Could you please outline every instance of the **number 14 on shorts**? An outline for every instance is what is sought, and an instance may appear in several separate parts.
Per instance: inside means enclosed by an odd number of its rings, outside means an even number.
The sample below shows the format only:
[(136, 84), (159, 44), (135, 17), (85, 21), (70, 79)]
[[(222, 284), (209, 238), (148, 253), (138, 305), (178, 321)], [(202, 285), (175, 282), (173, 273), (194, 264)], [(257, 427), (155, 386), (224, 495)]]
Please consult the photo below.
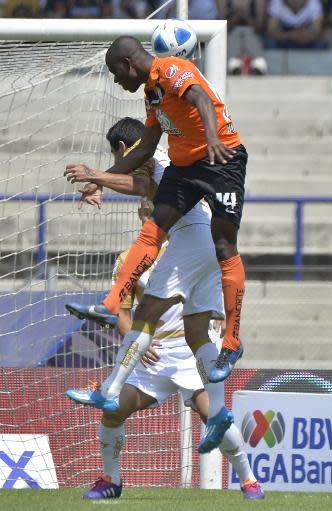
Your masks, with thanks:
[(227, 192), (223, 193), (216, 193), (216, 197), (218, 201), (222, 203), (226, 208), (226, 212), (229, 208), (229, 212), (233, 212), (234, 209), (237, 203), (236, 194), (235, 192)]

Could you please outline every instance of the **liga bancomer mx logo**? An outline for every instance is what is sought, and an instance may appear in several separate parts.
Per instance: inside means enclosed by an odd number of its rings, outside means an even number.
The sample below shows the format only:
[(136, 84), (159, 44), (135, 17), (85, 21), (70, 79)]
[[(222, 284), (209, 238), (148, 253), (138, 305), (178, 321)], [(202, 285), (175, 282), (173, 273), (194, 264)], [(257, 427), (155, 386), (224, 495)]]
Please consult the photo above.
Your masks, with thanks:
[(250, 444), (251, 447), (256, 447), (261, 440), (264, 439), (268, 447), (272, 448), (273, 447), (281, 442), (285, 435), (285, 422), (281, 412), (274, 412), (273, 410), (269, 410), (263, 414), (260, 410), (256, 410), (253, 412), (247, 412), (242, 422), (241, 431), (245, 442)]

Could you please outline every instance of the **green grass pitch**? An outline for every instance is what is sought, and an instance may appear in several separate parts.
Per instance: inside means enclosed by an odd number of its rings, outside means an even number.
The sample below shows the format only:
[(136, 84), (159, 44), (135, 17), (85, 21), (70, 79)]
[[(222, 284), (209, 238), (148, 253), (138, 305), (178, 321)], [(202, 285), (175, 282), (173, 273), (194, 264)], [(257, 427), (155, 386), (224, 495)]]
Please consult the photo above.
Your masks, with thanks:
[(332, 493), (290, 493), (266, 492), (266, 498), (262, 501), (250, 501), (244, 500), (240, 491), (201, 490), (197, 489), (166, 489), (154, 488), (124, 489), (123, 495), (120, 499), (112, 500), (101, 500), (87, 501), (81, 499), (84, 489), (80, 488), (73, 489), (47, 490), (0, 490), (0, 509), (6, 511), (79, 511), (90, 510), (97, 511), (102, 506), (115, 507), (116, 511), (229, 511), (255, 510), (266, 511), (332, 511)]

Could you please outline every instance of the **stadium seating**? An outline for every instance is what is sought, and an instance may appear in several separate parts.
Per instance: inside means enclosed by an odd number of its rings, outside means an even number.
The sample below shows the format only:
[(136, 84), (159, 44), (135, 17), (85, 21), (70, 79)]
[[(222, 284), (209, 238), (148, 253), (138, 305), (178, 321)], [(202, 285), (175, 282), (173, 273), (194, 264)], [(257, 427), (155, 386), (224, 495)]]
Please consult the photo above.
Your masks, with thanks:
[[(330, 162), (332, 151), (332, 123), (330, 114), (332, 103), (332, 79), (328, 77), (286, 76), (271, 76), (267, 77), (228, 78), (227, 102), (249, 152), (249, 158), (246, 188), (247, 195), (311, 196), (315, 197), (332, 196), (332, 178), (330, 170)], [(295, 212), (294, 205), (264, 204), (246, 204), (241, 233), (241, 251), (251, 253), (271, 252), (284, 254), (293, 252), (295, 227)], [(305, 226), (304, 253), (331, 253), (332, 246), (331, 229), (332, 204), (310, 204), (305, 206), (304, 222)]]

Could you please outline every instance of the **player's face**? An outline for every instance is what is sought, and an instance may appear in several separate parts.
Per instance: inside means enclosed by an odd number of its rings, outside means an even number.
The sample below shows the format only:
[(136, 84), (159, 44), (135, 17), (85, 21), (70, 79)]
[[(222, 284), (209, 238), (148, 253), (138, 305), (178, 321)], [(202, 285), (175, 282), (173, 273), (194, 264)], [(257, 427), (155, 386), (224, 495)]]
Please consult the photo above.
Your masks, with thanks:
[(134, 92), (138, 89), (141, 84), (136, 71), (130, 63), (129, 59), (124, 59), (117, 61), (107, 62), (108, 69), (114, 76), (114, 82), (120, 84), (124, 90), (128, 90), (130, 92)]

